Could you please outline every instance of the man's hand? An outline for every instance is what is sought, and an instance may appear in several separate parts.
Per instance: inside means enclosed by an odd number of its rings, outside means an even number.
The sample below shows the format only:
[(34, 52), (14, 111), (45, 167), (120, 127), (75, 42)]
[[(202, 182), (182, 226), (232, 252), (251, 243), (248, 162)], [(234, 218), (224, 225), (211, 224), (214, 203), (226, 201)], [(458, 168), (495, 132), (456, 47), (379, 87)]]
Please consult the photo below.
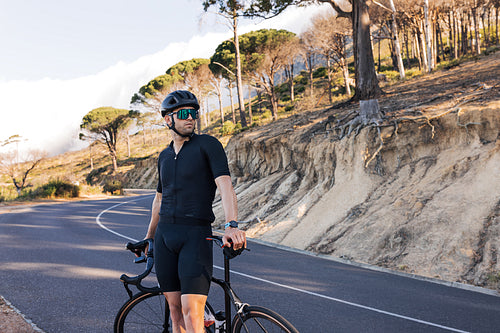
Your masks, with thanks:
[(243, 247), (246, 247), (246, 235), (244, 231), (237, 228), (228, 227), (225, 231), (222, 239), (224, 247), (225, 246), (230, 247), (231, 245), (232, 244), (228, 241), (230, 240), (232, 241), (234, 250), (237, 250)]

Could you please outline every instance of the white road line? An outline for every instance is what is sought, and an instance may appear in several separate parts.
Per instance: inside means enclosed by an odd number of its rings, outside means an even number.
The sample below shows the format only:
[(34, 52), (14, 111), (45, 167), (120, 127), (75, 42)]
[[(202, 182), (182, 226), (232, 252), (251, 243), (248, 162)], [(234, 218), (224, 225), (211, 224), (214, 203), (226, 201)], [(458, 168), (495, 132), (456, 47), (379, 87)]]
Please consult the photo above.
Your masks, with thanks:
[(105, 213), (119, 206), (132, 202), (137, 201), (144, 200), (144, 198), (140, 198), (138, 199), (131, 200), (117, 204), (116, 204), (100, 212), (96, 218), (96, 221), (99, 226), (105, 230), (109, 232), (125, 239), (129, 240), (133, 242), (137, 242), (139, 241), (135, 239), (122, 234), (110, 229), (102, 224), (100, 220), (101, 216)]
[[(325, 299), (352, 306), (394, 317), (442, 329), (454, 332), (469, 333), (469, 332), (446, 326), (398, 314), (363, 305), (328, 296), (302, 289), (282, 284), (250, 275), (243, 273), (231, 270), (231, 273), (251, 279), (284, 288)], [(116, 204), (100, 212), (96, 218), (96, 222), (100, 227), (109, 232), (123, 238), (135, 242), (139, 242), (137, 240), (112, 230), (108, 228), (101, 223), (100, 218), (103, 214), (115, 208), (128, 203), (136, 201), (143, 200), (144, 198), (130, 200), (122, 203)], [(215, 266), (213, 267), (223, 271), (223, 267)]]
[[(367, 306), (351, 302), (328, 296), (306, 290), (282, 284), (271, 281), (231, 270), (231, 273), (255, 280), (291, 290), (326, 299), (352, 306), (364, 309), (399, 318), (423, 324), (455, 332), (468, 333), (470, 332), (441, 325), (410, 317), (390, 312)], [(224, 270), (222, 267), (216, 266), (213, 267)]]

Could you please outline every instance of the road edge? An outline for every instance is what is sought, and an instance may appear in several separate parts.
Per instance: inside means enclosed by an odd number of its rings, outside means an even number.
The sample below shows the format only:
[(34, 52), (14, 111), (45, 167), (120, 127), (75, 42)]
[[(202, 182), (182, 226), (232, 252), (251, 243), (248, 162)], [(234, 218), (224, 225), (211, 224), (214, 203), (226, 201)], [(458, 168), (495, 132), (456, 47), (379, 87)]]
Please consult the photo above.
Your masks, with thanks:
[(500, 297), (500, 292), (490, 289), (463, 283), (443, 280), (435, 278), (427, 277), (415, 274), (397, 271), (386, 268), (368, 264), (340, 258), (333, 257), (328, 255), (320, 254), (287, 246), (266, 241), (254, 238), (246, 237), (251, 241), (259, 244), (268, 246), (291, 252), (293, 252), (319, 258), (357, 267), (400, 276), (410, 278), (421, 281), (429, 282), (459, 289), (471, 291), (498, 297)]
[(28, 318), (18, 309), (9, 301), (3, 297), (1, 294), (0, 297), (5, 304), (14, 312), (19, 316), (29, 325), (30, 325), (35, 332), (46, 333), (36, 325), (32, 320)]

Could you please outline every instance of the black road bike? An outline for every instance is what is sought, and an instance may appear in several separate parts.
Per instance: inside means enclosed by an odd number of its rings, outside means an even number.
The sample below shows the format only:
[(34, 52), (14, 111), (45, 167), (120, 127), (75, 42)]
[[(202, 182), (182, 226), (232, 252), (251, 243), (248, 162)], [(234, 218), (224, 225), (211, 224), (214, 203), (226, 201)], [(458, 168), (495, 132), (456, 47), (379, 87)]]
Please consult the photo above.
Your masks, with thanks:
[[(136, 243), (127, 243), (127, 249), (139, 256), (133, 261), (137, 263), (146, 262), (146, 268), (144, 272), (134, 277), (130, 277), (124, 274), (120, 278), (130, 298), (123, 305), (115, 317), (114, 326), (114, 333), (159, 332), (170, 332), (171, 325), (169, 319), (170, 315), (166, 299), (158, 287), (146, 287), (141, 283), (151, 272), (154, 265), (153, 242), (150, 238)], [(231, 248), (224, 248), (224, 280), (212, 277), (212, 282), (221, 287), (224, 293), (224, 311), (215, 312), (211, 305), (207, 302), (205, 308), (205, 331), (211, 333), (235, 333), (244, 332), (248, 333), (267, 332), (279, 332), (298, 333), (297, 329), (279, 314), (269, 309), (258, 306), (252, 306), (242, 301), (230, 286), (230, 277), (229, 260), (240, 254), (241, 250), (236, 252)], [(217, 235), (206, 239), (214, 241), (222, 249), (222, 238)], [(135, 285), (139, 291), (134, 295), (128, 285)], [(148, 251), (146, 255), (140, 256), (145, 250), (147, 245)], [(236, 311), (232, 318), (231, 314), (232, 310)]]

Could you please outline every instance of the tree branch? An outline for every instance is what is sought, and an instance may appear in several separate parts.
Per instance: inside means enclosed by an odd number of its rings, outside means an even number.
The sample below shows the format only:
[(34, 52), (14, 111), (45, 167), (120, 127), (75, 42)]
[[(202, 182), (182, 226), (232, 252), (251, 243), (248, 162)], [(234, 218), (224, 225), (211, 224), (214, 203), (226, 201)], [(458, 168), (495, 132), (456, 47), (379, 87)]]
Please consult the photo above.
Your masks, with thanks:
[(393, 13), (393, 11), (377, 1), (373, 0), (370, 2), (372, 2), (384, 9), (392, 13)]

